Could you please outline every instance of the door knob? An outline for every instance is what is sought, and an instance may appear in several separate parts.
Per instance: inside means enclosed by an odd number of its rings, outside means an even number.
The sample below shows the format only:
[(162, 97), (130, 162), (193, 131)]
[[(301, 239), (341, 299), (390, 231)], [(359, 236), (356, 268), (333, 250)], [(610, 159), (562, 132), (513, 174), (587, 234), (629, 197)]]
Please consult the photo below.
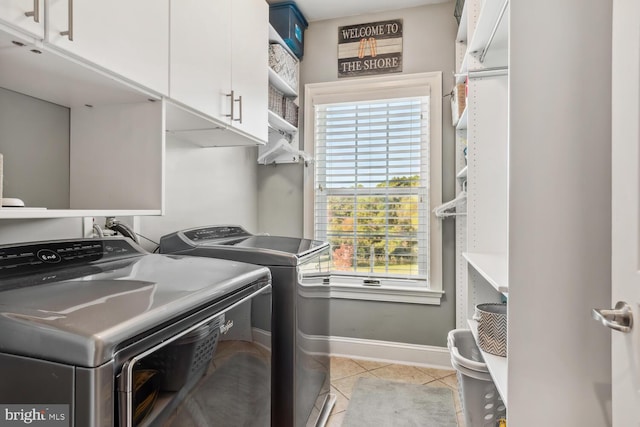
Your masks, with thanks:
[(626, 302), (618, 301), (614, 309), (592, 309), (592, 317), (596, 320), (600, 321), (603, 325), (615, 330), (626, 333), (631, 331), (633, 324), (633, 317), (631, 308)]

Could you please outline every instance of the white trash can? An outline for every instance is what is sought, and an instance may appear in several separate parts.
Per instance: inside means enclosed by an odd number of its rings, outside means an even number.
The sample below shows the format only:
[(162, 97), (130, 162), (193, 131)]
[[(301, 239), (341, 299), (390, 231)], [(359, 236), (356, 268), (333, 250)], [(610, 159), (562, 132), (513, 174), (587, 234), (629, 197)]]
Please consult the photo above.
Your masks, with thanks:
[(466, 329), (456, 329), (449, 332), (448, 337), (448, 346), (451, 356), (451, 362), (457, 373), (459, 395), (463, 408), (466, 427), (495, 427), (499, 419), (506, 418), (506, 408), (494, 384), (487, 367), (470, 330)]

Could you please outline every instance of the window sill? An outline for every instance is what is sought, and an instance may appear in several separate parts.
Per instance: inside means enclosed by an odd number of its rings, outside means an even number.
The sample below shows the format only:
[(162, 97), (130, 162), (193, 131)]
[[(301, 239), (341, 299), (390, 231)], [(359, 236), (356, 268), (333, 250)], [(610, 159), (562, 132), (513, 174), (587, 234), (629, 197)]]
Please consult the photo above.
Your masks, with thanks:
[(302, 297), (307, 297), (372, 301), (430, 305), (440, 305), (444, 292), (425, 288), (391, 286), (387, 285), (377, 286), (366, 286), (361, 284), (357, 284), (341, 282), (339, 277), (332, 276), (330, 280), (330, 285), (305, 281), (300, 292)]
[(442, 296), (444, 295), (444, 291), (436, 291), (425, 288), (414, 288), (391, 286), (371, 286), (348, 284), (332, 281), (330, 287), (330, 297), (340, 299), (362, 300), (388, 302), (394, 302), (429, 305), (440, 305)]

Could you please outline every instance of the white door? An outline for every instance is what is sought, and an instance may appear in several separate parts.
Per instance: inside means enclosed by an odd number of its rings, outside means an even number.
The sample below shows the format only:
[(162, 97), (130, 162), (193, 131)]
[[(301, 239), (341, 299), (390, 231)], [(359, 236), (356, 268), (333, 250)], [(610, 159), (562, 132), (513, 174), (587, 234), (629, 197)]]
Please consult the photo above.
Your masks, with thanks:
[(231, 99), (227, 96), (231, 91), (231, 2), (227, 0), (222, 1), (200, 0), (171, 1), (171, 22), (170, 97), (207, 115), (225, 122), (229, 122), (225, 114), (229, 114)]
[(234, 108), (234, 118), (232, 125), (262, 141), (268, 141), (268, 27), (269, 17), (268, 4), (263, 0), (232, 0), (232, 85), (236, 101)]
[(21, 31), (23, 31), (39, 39), (44, 39), (44, 0), (2, 0), (0, 3), (0, 23)]
[(169, 69), (169, 0), (94, 0), (90, 1), (56, 0), (48, 0), (46, 42), (73, 55), (164, 95), (168, 95)]
[(612, 410), (614, 427), (640, 427), (640, 344), (640, 234), (640, 21), (640, 0), (614, 0), (613, 4), (612, 103), (612, 295), (613, 306), (618, 305), (618, 310), (601, 310), (600, 320), (612, 327)]

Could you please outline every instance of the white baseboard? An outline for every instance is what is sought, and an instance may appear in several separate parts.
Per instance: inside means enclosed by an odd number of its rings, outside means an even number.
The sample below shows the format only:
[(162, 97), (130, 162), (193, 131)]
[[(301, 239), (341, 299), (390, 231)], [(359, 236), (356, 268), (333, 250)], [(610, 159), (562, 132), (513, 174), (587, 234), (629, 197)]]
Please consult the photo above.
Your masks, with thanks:
[[(307, 335), (299, 333), (298, 338), (300, 346), (309, 354), (325, 354), (329, 352), (331, 356), (373, 361), (429, 367), (440, 369), (453, 369), (451, 362), (449, 350), (445, 347), (441, 347), (374, 340), (331, 336), (333, 337)], [(253, 337), (255, 342), (267, 348), (271, 346), (271, 332), (253, 327)]]
[(330, 337), (330, 350), (332, 356), (347, 357), (357, 359), (386, 362), (400, 364), (406, 364), (436, 368), (441, 369), (453, 369), (450, 360), (450, 354), (448, 348), (440, 347), (373, 340), (360, 339), (344, 337)]
[(311, 353), (325, 353), (328, 347), (331, 356), (391, 363), (412, 365), (444, 369), (453, 369), (451, 362), (449, 350), (444, 347), (440, 347), (373, 340), (334, 336), (330, 337), (299, 335), (302, 347)]

